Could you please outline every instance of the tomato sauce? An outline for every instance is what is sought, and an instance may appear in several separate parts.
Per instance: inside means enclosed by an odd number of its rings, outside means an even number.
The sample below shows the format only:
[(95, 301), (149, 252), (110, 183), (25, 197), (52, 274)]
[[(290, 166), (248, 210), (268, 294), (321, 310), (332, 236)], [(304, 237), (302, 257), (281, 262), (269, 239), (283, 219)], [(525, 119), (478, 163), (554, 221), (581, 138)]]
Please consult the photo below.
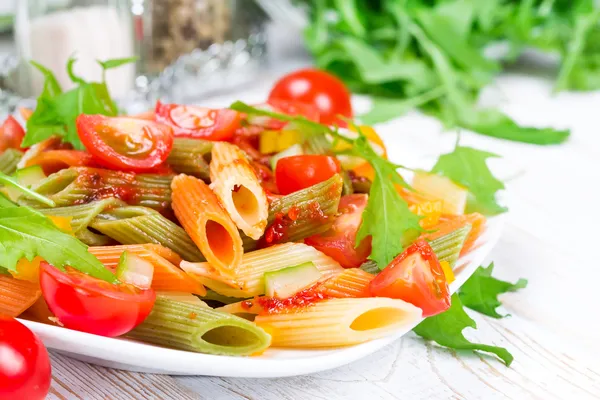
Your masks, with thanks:
[[(262, 314), (274, 314), (279, 313), (294, 312), (307, 307), (311, 306), (320, 301), (330, 298), (331, 297), (317, 290), (319, 283), (313, 286), (299, 292), (287, 299), (280, 299), (268, 297), (261, 297), (255, 300), (263, 309)], [(252, 303), (253, 302), (249, 302), (251, 307)], [(241, 307), (245, 307), (243, 303)]]

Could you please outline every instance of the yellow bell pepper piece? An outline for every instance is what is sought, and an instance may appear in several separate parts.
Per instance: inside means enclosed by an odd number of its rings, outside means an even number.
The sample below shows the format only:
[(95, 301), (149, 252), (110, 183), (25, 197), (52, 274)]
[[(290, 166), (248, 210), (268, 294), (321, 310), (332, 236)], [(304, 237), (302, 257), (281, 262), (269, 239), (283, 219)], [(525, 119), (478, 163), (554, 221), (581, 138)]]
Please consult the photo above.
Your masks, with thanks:
[(447, 283), (450, 284), (455, 281), (455, 276), (450, 265), (447, 261), (441, 261), (440, 264), (446, 278)]
[(422, 228), (427, 229), (431, 228), (437, 224), (442, 214), (443, 205), (443, 201), (440, 200), (428, 201), (416, 204), (410, 205), (409, 210), (417, 215), (425, 217), (420, 220), (420, 224)]
[(72, 218), (73, 217), (57, 216), (48, 216), (48, 217), (54, 224), (58, 228), (66, 233), (71, 234), (69, 235), (74, 235), (73, 232), (71, 224)]
[(9, 271), (12, 276), (17, 279), (24, 280), (35, 283), (39, 283), (39, 270), (40, 262), (44, 260), (38, 256), (31, 261), (26, 260), (28, 259), (22, 258), (17, 262), (16, 271)]
[(300, 131), (296, 130), (264, 130), (259, 137), (259, 151), (264, 154), (278, 153), (292, 146), (292, 145), (302, 143), (303, 137)]

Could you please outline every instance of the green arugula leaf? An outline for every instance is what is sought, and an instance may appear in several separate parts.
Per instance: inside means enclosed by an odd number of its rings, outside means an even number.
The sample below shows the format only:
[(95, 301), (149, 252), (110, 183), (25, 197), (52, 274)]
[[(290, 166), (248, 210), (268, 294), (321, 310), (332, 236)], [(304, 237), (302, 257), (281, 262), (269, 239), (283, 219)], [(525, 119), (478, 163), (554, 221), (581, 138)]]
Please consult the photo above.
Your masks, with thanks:
[(501, 181), (494, 177), (486, 163), (487, 158), (500, 157), (496, 154), (479, 150), (469, 147), (465, 147), (457, 145), (453, 152), (447, 154), (441, 155), (431, 172), (449, 178), (454, 182), (468, 189), (473, 198), (469, 200), (467, 207), (467, 212), (479, 212), (486, 215), (495, 215), (500, 213), (507, 212), (507, 208), (498, 204), (496, 200), (496, 193), (505, 187)]
[(120, 67), (121, 66), (132, 63), (136, 62), (139, 58), (136, 56), (132, 57), (124, 58), (105, 60), (107, 61), (103, 61), (97, 60), (98, 64), (104, 69), (102, 70), (107, 70)]
[[(10, 186), (18, 190), (23, 193), (26, 197), (32, 198), (50, 207), (55, 207), (56, 203), (52, 200), (20, 184), (12, 177), (0, 172), (0, 183), (5, 185)], [(0, 201), (0, 206), (5, 205), (6, 207), (6, 203), (3, 204), (3, 201)]]
[(482, 351), (494, 354), (504, 361), (505, 365), (509, 367), (514, 358), (507, 349), (500, 347), (470, 342), (463, 334), (463, 330), (468, 327), (476, 329), (476, 323), (464, 310), (458, 294), (452, 296), (450, 309), (440, 314), (427, 318), (414, 328), (414, 332), (425, 339), (434, 341), (440, 345), (452, 349)]
[(502, 304), (498, 299), (498, 295), (508, 292), (512, 292), (526, 287), (527, 283), (526, 279), (519, 279), (515, 284), (491, 277), (494, 265), (492, 262), (487, 268), (479, 267), (467, 281), (463, 284), (459, 290), (459, 296), (464, 306), (494, 318), (500, 318), (505, 317), (497, 312), (496, 308)]
[(375, 177), (370, 188), (368, 203), (362, 215), (362, 222), (356, 237), (357, 246), (369, 234), (372, 238), (372, 250), (370, 258), (375, 261), (380, 269), (384, 269), (396, 256), (422, 232), (419, 222), (422, 217), (418, 216), (410, 211), (407, 203), (398, 193), (394, 184), (409, 188), (411, 188), (397, 172), (397, 166), (377, 155), (370, 145), (366, 137), (361, 134), (354, 142), (354, 153), (369, 162), (375, 171)]
[(97, 258), (87, 251), (87, 246), (74, 237), (61, 231), (45, 216), (30, 207), (0, 207), (0, 266), (9, 270), (15, 271), (17, 262), (22, 258), (26, 258), (31, 261), (34, 257), (39, 256), (54, 266), (63, 270), (66, 266), (70, 266), (82, 272), (111, 283), (118, 283), (117, 279)]
[[(61, 136), (64, 141), (72, 144), (75, 149), (81, 150), (85, 149), (78, 136), (75, 121), (80, 114), (100, 114), (115, 117), (118, 113), (118, 109), (109, 92), (103, 75), (103, 82), (88, 82), (75, 74), (74, 69), (76, 59), (72, 57), (67, 61), (67, 71), (70, 78), (77, 86), (66, 92), (62, 92), (54, 75), (51, 71), (37, 63), (31, 63), (44, 74), (45, 78), (44, 90), (38, 99), (37, 107), (27, 123), (27, 129), (25, 137), (22, 143), (22, 147), (28, 147), (55, 135)], [(136, 60), (136, 58), (99, 61), (104, 70), (115, 68)]]

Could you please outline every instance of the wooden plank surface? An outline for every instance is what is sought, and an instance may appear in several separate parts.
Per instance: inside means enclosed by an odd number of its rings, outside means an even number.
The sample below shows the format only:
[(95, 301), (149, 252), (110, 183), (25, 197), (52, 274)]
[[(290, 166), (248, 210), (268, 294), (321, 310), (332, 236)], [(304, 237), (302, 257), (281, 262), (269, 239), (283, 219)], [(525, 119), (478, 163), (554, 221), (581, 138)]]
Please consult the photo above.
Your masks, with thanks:
[[(250, 399), (254, 400), (327, 399), (600, 399), (600, 318), (597, 312), (598, 296), (596, 286), (600, 278), (599, 260), (588, 254), (598, 247), (600, 218), (600, 93), (551, 95), (550, 81), (510, 74), (500, 78), (488, 95), (488, 101), (500, 105), (522, 123), (573, 128), (571, 141), (561, 146), (539, 147), (499, 141), (468, 133), (462, 134), (461, 143), (500, 153), (504, 158), (493, 163), (500, 176), (508, 179), (509, 217), (502, 238), (490, 257), (496, 264), (496, 274), (501, 278), (514, 281), (520, 277), (529, 279), (529, 288), (503, 297), (508, 318), (495, 320), (472, 313), (479, 327), (478, 331), (468, 331), (467, 336), (475, 340), (507, 347), (516, 358), (510, 369), (487, 355), (449, 351), (424, 342), (412, 334), (357, 362), (335, 370), (307, 376), (275, 379), (247, 379), (146, 375), (97, 367), (56, 355), (52, 355), (54, 379), (49, 399)], [(393, 159), (407, 165), (416, 165), (452, 148), (456, 135), (442, 132), (438, 122), (414, 113), (378, 127), (388, 144)], [(250, 101), (263, 99), (270, 80), (266, 79), (254, 90), (239, 96)]]

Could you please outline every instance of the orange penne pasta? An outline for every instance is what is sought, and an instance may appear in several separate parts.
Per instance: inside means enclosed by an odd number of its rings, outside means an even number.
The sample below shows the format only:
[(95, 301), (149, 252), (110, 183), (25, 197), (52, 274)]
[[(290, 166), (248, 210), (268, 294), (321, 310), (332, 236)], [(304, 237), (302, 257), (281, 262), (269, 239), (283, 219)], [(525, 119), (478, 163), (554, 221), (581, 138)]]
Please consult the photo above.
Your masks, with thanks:
[(235, 145), (225, 142), (215, 142), (212, 151), (212, 159), (210, 165), (211, 188), (238, 228), (251, 238), (258, 240), (264, 233), (267, 223), (269, 208), (266, 195), (254, 170), (248, 159), (247, 155)]
[(481, 213), (470, 213), (472, 214), (458, 215), (450, 215), (446, 214), (441, 216), (438, 224), (430, 228), (435, 232), (425, 234), (420, 237), (430, 240), (434, 240), (463, 227), (469, 223), (471, 226), (471, 230), (466, 239), (461, 252), (460, 255), (464, 255), (473, 249), (474, 244), (481, 234), (484, 232), (486, 219)]
[(356, 298), (371, 297), (368, 288), (369, 284), (376, 276), (358, 268), (349, 268), (324, 282), (319, 288), (322, 293), (330, 297), (339, 298)]
[(152, 288), (156, 290), (167, 291), (187, 292), (202, 295), (206, 295), (206, 290), (202, 284), (175, 265), (168, 259), (162, 256), (161, 254), (170, 256), (172, 260), (180, 259), (176, 254), (168, 249), (159, 249), (163, 246), (142, 244), (140, 245), (129, 245), (107, 246), (89, 247), (88, 251), (93, 254), (109, 269), (115, 271), (122, 253), (127, 251), (138, 256), (151, 263), (154, 267), (154, 273), (152, 283)]
[(410, 205), (415, 205), (429, 201), (433, 200), (432, 199), (419, 192), (409, 190), (405, 188), (400, 185), (396, 184), (395, 186), (396, 190), (405, 201)]
[(210, 265), (226, 275), (233, 275), (241, 263), (243, 251), (242, 242), (239, 231), (230, 217), (220, 204), (218, 198), (204, 182), (199, 179), (181, 174), (174, 178), (171, 185), (172, 189), (172, 207), (178, 220), (205, 257)]
[(0, 275), (0, 314), (6, 315), (12, 317), (17, 317), (37, 301), (41, 295), (41, 291), (38, 284), (29, 281), (21, 280), (5, 275)]

